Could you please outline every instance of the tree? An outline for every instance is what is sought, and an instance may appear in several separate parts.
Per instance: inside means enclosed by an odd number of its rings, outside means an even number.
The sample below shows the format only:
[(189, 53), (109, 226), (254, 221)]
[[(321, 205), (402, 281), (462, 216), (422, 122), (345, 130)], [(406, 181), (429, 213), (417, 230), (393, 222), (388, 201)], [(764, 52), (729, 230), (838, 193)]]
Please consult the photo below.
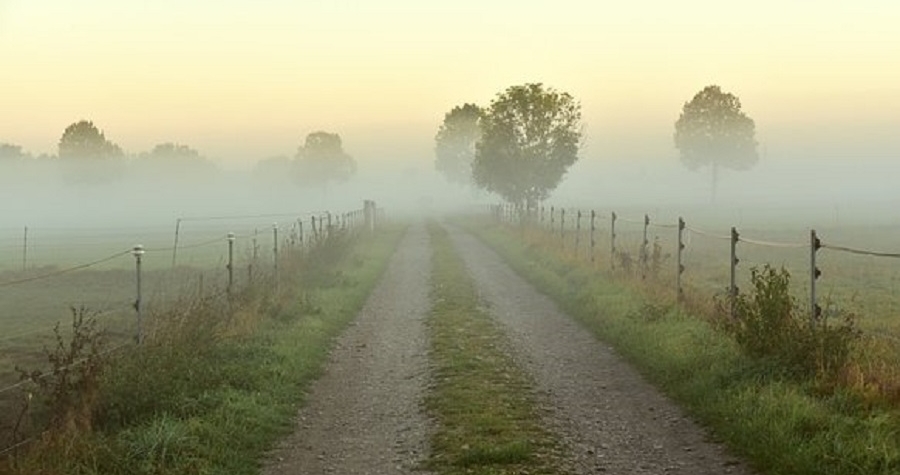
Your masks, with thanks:
[(106, 139), (103, 133), (91, 121), (83, 120), (67, 126), (59, 142), (59, 156), (63, 170), (70, 181), (83, 184), (95, 184), (109, 181), (120, 174), (122, 165), (121, 160), (124, 154), (119, 146)]
[(715, 201), (720, 167), (742, 170), (752, 167), (758, 160), (757, 146), (754, 121), (742, 112), (740, 100), (730, 93), (723, 93), (718, 85), (710, 85), (695, 95), (691, 101), (684, 104), (682, 112), (675, 124), (674, 142), (680, 153), (682, 162), (690, 169), (694, 170), (706, 166), (710, 166), (712, 185), (712, 200)]
[(186, 145), (168, 142), (155, 145), (151, 151), (142, 153), (134, 164), (141, 174), (148, 174), (154, 178), (172, 182), (192, 182), (207, 179), (216, 171), (216, 165), (201, 155), (199, 151)]
[(5, 161), (16, 161), (28, 158), (31, 156), (23, 151), (21, 146), (11, 144), (7, 143), (0, 143), (0, 162)]
[(205, 160), (198, 151), (186, 145), (168, 142), (156, 145), (150, 152), (141, 155), (142, 158), (161, 162), (183, 163), (186, 162), (201, 162)]
[(106, 139), (103, 133), (90, 121), (82, 120), (67, 126), (59, 142), (59, 159), (80, 159), (99, 160), (122, 157), (123, 153), (119, 146)]
[(557, 187), (568, 168), (577, 161), (582, 134), (580, 105), (569, 93), (561, 93), (537, 83), (510, 87), (494, 99), (481, 121), (482, 136), (476, 145), (476, 153), (473, 165), (473, 175), (476, 185), (489, 191), (497, 193), (509, 201), (521, 207), (534, 208), (538, 201), (546, 199), (551, 191)]
[(473, 183), (472, 172), (472, 164), (475, 157), (475, 146), (481, 135), (480, 122), (484, 113), (476, 104), (467, 104), (455, 107), (446, 114), (435, 138), (436, 169), (441, 173), (451, 182), (465, 185)]
[(343, 150), (341, 137), (337, 134), (319, 131), (307, 135), (304, 145), (298, 148), (296, 160), (301, 182), (327, 188), (328, 183), (346, 181), (356, 172), (356, 164), (352, 157)]

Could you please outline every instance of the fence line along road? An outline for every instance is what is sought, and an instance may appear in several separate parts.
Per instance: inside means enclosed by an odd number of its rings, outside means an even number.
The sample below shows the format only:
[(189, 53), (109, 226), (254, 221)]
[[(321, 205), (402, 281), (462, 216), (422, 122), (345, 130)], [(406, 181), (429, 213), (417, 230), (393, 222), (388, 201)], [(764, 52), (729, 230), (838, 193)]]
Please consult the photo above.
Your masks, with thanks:
[[(650, 256), (649, 249), (648, 231), (650, 227), (674, 230), (677, 234), (675, 277), (675, 293), (679, 301), (683, 299), (682, 275), (688, 270), (683, 263), (683, 252), (686, 247), (683, 230), (709, 238), (730, 242), (730, 257), (729, 261), (730, 281), (728, 287), (728, 295), (732, 303), (732, 316), (734, 316), (734, 303), (739, 291), (736, 284), (737, 269), (740, 262), (738, 255), (738, 243), (762, 247), (788, 249), (809, 249), (808, 266), (810, 283), (809, 294), (809, 317), (811, 326), (821, 322), (821, 308), (818, 303), (817, 282), (823, 275), (817, 263), (818, 254), (821, 249), (879, 258), (900, 258), (900, 252), (887, 252), (851, 247), (823, 242), (815, 229), (811, 230), (809, 242), (787, 242), (745, 237), (734, 227), (725, 235), (688, 225), (681, 216), (676, 223), (653, 223), (647, 213), (640, 219), (629, 218), (610, 211), (610, 269), (615, 271), (616, 257), (618, 252), (616, 222), (644, 226), (638, 254), (638, 261), (644, 278)], [(541, 206), (537, 209), (526, 210), (507, 204), (490, 206), (490, 213), (496, 221), (519, 224), (536, 224), (551, 231), (549, 235), (558, 237), (563, 250), (569, 234), (574, 232), (575, 256), (578, 257), (581, 229), (581, 216), (591, 216), (590, 237), (590, 261), (594, 262), (596, 242), (595, 237), (596, 227), (594, 222), (599, 213), (594, 209), (589, 210), (552, 206)], [(567, 227), (566, 214), (568, 208), (570, 216), (577, 215), (576, 222)]]

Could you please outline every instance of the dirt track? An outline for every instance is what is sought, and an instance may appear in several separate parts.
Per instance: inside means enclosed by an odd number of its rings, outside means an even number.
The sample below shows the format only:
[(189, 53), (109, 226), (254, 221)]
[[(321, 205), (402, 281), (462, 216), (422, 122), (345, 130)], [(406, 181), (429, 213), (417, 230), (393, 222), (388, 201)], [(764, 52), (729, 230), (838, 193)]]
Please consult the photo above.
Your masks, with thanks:
[[(564, 314), (548, 299), (515, 274), (493, 251), (459, 230), (451, 229), (451, 235), (490, 312), (506, 329), (513, 347), (513, 356), (535, 380), (547, 427), (562, 441), (567, 453), (566, 470), (572, 473), (659, 474), (747, 474), (752, 473), (719, 446), (708, 441), (703, 431), (612, 351)], [(354, 326), (340, 338), (322, 378), (313, 385), (306, 407), (299, 413), (297, 430), (273, 455), (266, 474), (308, 473), (373, 474), (415, 473), (416, 464), (427, 456), (429, 423), (420, 406), (428, 385), (427, 340), (423, 321), (429, 311), (428, 292), (431, 250), (423, 226), (413, 226)]]

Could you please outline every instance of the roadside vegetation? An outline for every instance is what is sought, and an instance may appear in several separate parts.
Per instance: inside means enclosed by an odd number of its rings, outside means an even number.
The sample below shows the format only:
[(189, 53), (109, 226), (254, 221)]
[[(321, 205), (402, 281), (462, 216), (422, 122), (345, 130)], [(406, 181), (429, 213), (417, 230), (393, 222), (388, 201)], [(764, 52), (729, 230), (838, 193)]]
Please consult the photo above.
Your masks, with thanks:
[(262, 457), (276, 439), (290, 431), (306, 385), (318, 375), (332, 340), (355, 317), (384, 268), (403, 231), (400, 227), (385, 227), (372, 237), (338, 233), (310, 251), (299, 251), (284, 257), (279, 266), (282, 277), (276, 287), (269, 280), (228, 298), (186, 298), (175, 310), (155, 316), (144, 343), (114, 352), (104, 350), (102, 335), (92, 323), (89, 311), (74, 311), (72, 330), (61, 334), (57, 346), (48, 351), (51, 369), (42, 374), (24, 374), (43, 381), (29, 399), (32, 409), (29, 423), (39, 429), (37, 439), (0, 462), (0, 472), (23, 474), (122, 474), (257, 473)]
[(670, 293), (660, 292), (652, 277), (639, 278), (625, 277), (598, 264), (576, 259), (558, 245), (550, 245), (544, 230), (488, 224), (485, 220), (472, 220), (461, 223), (504, 257), (514, 269), (555, 300), (568, 313), (627, 358), (651, 380), (706, 425), (736, 453), (743, 455), (755, 468), (766, 474), (900, 474), (900, 413), (890, 393), (875, 393), (853, 379), (854, 370), (866, 357), (867, 340), (860, 336), (854, 316), (844, 313), (834, 314), (818, 327), (809, 327), (808, 313), (791, 296), (789, 273), (766, 266), (753, 271), (752, 286), (735, 301), (737, 319), (728, 318), (722, 303), (691, 301), (677, 305)]
[(559, 467), (558, 444), (542, 424), (533, 394), (531, 381), (512, 359), (504, 333), (486, 312), (462, 260), (456, 253), (446, 231), (435, 223), (428, 226), (433, 248), (432, 300), (435, 304), (427, 322), (431, 344), (430, 357), (432, 362), (433, 388), (426, 401), (427, 409), (437, 422), (432, 439), (431, 455), (425, 464), (427, 469), (443, 474), (554, 474), (565, 473)]

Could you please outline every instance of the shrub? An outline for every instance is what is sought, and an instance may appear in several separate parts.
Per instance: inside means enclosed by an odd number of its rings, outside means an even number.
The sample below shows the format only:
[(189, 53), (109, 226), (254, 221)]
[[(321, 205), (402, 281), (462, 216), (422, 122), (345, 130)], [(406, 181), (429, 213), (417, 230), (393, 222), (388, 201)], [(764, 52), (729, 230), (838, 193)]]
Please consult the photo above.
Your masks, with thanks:
[[(812, 376), (832, 382), (849, 361), (853, 343), (861, 336), (852, 314), (836, 310), (825, 313), (824, 317), (811, 322), (808, 311), (799, 307), (796, 301), (790, 294), (790, 273), (783, 268), (778, 270), (766, 264), (762, 269), (756, 268), (751, 269), (751, 293), (737, 295), (735, 302), (735, 319), (730, 326), (736, 341), (747, 354), (758, 359), (770, 360), (791, 374), (802, 376)], [(839, 324), (831, 324), (828, 319), (840, 318)]]
[(39, 408), (34, 414), (39, 427), (44, 426), (53, 430), (57, 434), (65, 434), (77, 431), (91, 431), (94, 408), (98, 399), (100, 379), (107, 365), (107, 360), (101, 351), (104, 341), (104, 334), (97, 328), (96, 321), (86, 309), (72, 307), (71, 311), (72, 315), (72, 332), (70, 337), (65, 338), (58, 322), (54, 328), (55, 342), (54, 349), (45, 349), (51, 369), (45, 371), (36, 370), (30, 371), (19, 369), (22, 380), (31, 380), (37, 387), (36, 393)]

